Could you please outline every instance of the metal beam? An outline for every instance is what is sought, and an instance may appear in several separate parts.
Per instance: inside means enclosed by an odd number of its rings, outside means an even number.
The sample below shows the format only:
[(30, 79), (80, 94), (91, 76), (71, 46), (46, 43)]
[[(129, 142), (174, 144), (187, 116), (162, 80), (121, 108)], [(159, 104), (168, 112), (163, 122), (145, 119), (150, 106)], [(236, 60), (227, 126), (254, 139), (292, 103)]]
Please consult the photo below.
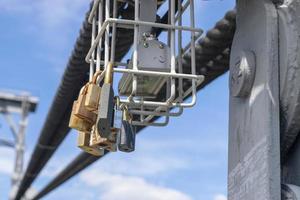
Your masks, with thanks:
[[(24, 95), (17, 95), (13, 93), (0, 91), (0, 113), (2, 112), (17, 113), (21, 113), (22, 111), (22, 103), (26, 94)], [(29, 111), (31, 112), (35, 112), (37, 106), (38, 100), (38, 98), (37, 97), (33, 97), (29, 96), (27, 100), (29, 103)]]
[(228, 199), (233, 200), (281, 200), (280, 162), (279, 93), (279, 86), (278, 47), (278, 24), (277, 11), (275, 5), (269, 0), (237, 0), (237, 29), (234, 37), (230, 61), (230, 76), (229, 80), (230, 88), (229, 131), (229, 149), (228, 172)]
[[(20, 182), (23, 171), (24, 156), (25, 142), (25, 130), (27, 126), (27, 121), (29, 113), (35, 111), (38, 103), (38, 98), (31, 96), (27, 93), (19, 94), (4, 92), (0, 91), (0, 114), (3, 114), (11, 130), (12, 134), (14, 138), (14, 141), (0, 140), (0, 145), (14, 148), (16, 154), (15, 159), (14, 171), (11, 179), (12, 181), (12, 185), (11, 196), (14, 192), (16, 187), (18, 187)], [(12, 113), (16, 113), (20, 115), (20, 120), (17, 126), (11, 115)]]

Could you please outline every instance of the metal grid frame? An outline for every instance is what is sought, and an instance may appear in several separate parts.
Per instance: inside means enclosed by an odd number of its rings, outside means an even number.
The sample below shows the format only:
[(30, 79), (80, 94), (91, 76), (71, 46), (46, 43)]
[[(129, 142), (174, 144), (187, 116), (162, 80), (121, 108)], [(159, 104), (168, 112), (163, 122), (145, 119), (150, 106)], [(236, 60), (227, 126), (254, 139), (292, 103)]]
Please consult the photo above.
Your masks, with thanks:
[[(132, 90), (130, 95), (125, 98), (119, 98), (120, 105), (124, 105), (129, 108), (131, 114), (139, 116), (139, 120), (135, 118), (131, 125), (152, 126), (166, 126), (169, 121), (169, 117), (173, 117), (180, 116), (185, 108), (193, 107), (196, 103), (197, 99), (196, 94), (196, 89), (204, 80), (204, 76), (196, 74), (195, 40), (204, 32), (200, 29), (195, 28), (194, 7), (194, 0), (188, 0), (184, 3), (180, 0), (178, 0), (178, 12), (175, 13), (175, 0), (169, 0), (169, 9), (170, 13), (169, 20), (170, 24), (166, 24), (142, 21), (139, 18), (139, 10), (140, 0), (134, 0), (134, 20), (122, 19), (116, 18), (117, 14), (117, 4), (119, 0), (106, 1), (100, 0), (95, 0), (90, 14), (88, 20), (92, 25), (92, 35), (91, 46), (85, 60), (90, 64), (90, 81), (95, 71), (103, 70), (98, 79), (97, 83), (100, 83), (104, 77), (108, 63), (113, 63), (114, 67), (114, 72), (118, 73), (129, 74), (133, 77), (132, 82)], [(168, 38), (171, 55), (171, 68), (170, 72), (161, 72), (145, 70), (140, 70), (138, 66), (138, 44), (139, 26), (149, 26), (153, 28), (158, 28), (169, 31)], [(150, 101), (143, 98), (134, 98), (138, 87), (137, 76), (141, 75), (165, 77), (170, 79), (166, 88), (167, 100), (163, 102), (159, 101)], [(127, 63), (115, 62), (115, 54), (116, 34), (117, 28), (134, 29), (132, 65), (132, 69), (129, 69)], [(186, 74), (182, 73), (182, 56), (188, 49), (191, 53), (191, 74)], [(182, 31), (188, 31), (191, 35), (191, 41), (188, 47), (182, 48)], [(190, 26), (182, 26), (182, 19), (183, 13), (189, 8), (190, 14)], [(184, 91), (183, 88), (183, 79), (191, 80), (191, 87)], [(153, 122), (153, 118), (159, 116), (165, 118), (164, 122)], [(192, 92), (192, 98), (190, 102), (183, 102), (183, 99), (190, 94)], [(176, 30), (178, 35), (178, 51), (176, 55)], [(170, 112), (171, 108), (179, 108), (179, 112)], [(113, 3), (113, 9), (112, 18), (110, 11), (112, 1)], [(104, 47), (104, 58), (102, 58), (101, 51)], [(178, 98), (175, 94), (178, 86)], [(176, 85), (176, 78), (178, 81), (178, 85)]]

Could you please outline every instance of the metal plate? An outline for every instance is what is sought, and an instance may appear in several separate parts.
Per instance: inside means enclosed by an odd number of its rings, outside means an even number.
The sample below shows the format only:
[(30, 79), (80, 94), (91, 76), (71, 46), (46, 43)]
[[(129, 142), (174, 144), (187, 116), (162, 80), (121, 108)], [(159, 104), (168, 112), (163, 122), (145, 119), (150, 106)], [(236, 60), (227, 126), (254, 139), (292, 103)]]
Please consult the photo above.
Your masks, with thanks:
[(232, 47), (232, 51), (230, 61), (230, 69), (232, 72), (235, 66), (235, 62), (241, 51), (250, 51), (254, 53), (256, 58), (256, 71), (253, 85), (248, 97), (242, 98), (230, 97), (229, 150), (228, 200), (280, 200), (280, 160), (279, 127), (279, 96), (278, 63), (278, 39), (277, 12), (273, 2), (266, 0), (239, 0), (237, 3), (237, 28)]

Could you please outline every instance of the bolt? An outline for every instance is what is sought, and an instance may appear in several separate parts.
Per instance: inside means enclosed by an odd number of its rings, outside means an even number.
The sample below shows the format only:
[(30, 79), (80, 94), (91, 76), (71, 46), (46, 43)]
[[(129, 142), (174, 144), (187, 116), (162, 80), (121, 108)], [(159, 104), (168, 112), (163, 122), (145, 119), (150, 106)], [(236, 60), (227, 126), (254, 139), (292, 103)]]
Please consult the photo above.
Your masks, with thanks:
[(240, 56), (238, 57), (237, 58), (235, 63), (231, 63), (230, 72), (230, 92), (231, 96), (236, 97), (243, 98), (248, 97), (251, 92), (255, 76), (255, 55), (253, 52), (249, 51), (242, 51)]
[(146, 49), (147, 48), (149, 47), (149, 44), (146, 42), (144, 42), (143, 45)]
[(160, 49), (164, 49), (164, 45), (162, 44), (160, 44), (159, 47)]

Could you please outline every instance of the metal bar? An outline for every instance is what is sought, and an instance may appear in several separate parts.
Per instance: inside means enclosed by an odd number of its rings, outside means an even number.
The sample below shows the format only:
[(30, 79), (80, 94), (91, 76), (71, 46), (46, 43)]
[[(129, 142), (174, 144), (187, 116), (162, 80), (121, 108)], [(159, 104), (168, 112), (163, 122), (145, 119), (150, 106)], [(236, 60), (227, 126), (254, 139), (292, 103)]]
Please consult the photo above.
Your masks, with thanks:
[(172, 30), (172, 29), (185, 31), (196, 32), (203, 33), (203, 30), (198, 28), (193, 28), (186, 26), (179, 26), (166, 24), (158, 23), (149, 22), (143, 21), (139, 21), (124, 19), (118, 19), (110, 18), (105, 21), (109, 24), (114, 23), (121, 24), (125, 24), (134, 26), (135, 25), (141, 25), (153, 27), (158, 28), (167, 29)]
[(181, 11), (177, 13), (176, 18), (175, 16), (175, 21), (179, 21), (180, 19), (181, 17), (182, 19), (182, 13), (184, 13), (190, 4), (190, 3), (188, 0), (184, 5), (183, 7), (181, 1), (182, 0), (178, 1), (178, 5), (180, 5), (181, 9)]
[(147, 126), (162, 127), (167, 126), (169, 122), (169, 117), (165, 117), (165, 121), (161, 123), (155, 122), (146, 122), (132, 121), (131, 125), (132, 124), (134, 126)]
[[(179, 114), (178, 112), (174, 113), (168, 112), (161, 112), (154, 110), (155, 111), (151, 111), (143, 110), (145, 111), (137, 110), (131, 110), (129, 111), (131, 114), (140, 115), (146, 115), (161, 116), (167, 116), (178, 117), (181, 113)], [(163, 107), (161, 108), (165, 108), (167, 107)]]
[[(116, 39), (116, 33), (117, 29), (116, 28), (116, 24), (113, 24), (112, 33), (112, 37), (111, 35), (112, 40), (111, 45), (111, 57), (110, 62), (113, 63), (115, 62), (115, 55)], [(117, 16), (117, 0), (114, 0), (113, 3), (113, 18), (116, 18)]]
[[(176, 58), (175, 41), (175, 29), (171, 29), (170, 39), (170, 43), (171, 61), (171, 74), (175, 74), (176, 72)], [(176, 85), (175, 80), (172, 76), (171, 79), (171, 93), (170, 98), (165, 102), (172, 103), (175, 97), (176, 93)], [(171, 5), (170, 11), (171, 15), (170, 19), (171, 17), (170, 23), (171, 21), (171, 26), (175, 26), (175, 1), (170, 1), (170, 7)]]
[[(143, 122), (144, 120), (144, 114), (141, 114), (140, 117), (140, 121)], [(141, 105), (141, 111), (144, 111), (144, 105)], [(144, 98), (142, 96), (141, 100), (144, 101)]]
[[(187, 44), (183, 49), (183, 52), (187, 52), (191, 47), (191, 43)], [(195, 34), (195, 41), (197, 41), (201, 36), (201, 34)]]
[(93, 6), (90, 13), (88, 19), (88, 21), (91, 25), (93, 22), (92, 21), (96, 14), (97, 6), (100, 4), (98, 3), (102, 3), (102, 0), (94, 0)]
[[(160, 113), (161, 110), (165, 108), (166, 107), (161, 106), (155, 109), (155, 110), (149, 119), (147, 119), (148, 121), (152, 120), (155, 116), (161, 116), (161, 115), (160, 115), (155, 113)], [(192, 86), (188, 89), (187, 89), (183, 95), (183, 99), (188, 97), (191, 94), (192, 90)], [(169, 112), (170, 116), (175, 116), (173, 117), (180, 116), (182, 114), (183, 110), (183, 109), (184, 108), (180, 107), (179, 106), (180, 110), (178, 113), (170, 113)], [(180, 100), (181, 97), (178, 97), (175, 101), (175, 102), (179, 100)], [(201, 85), (201, 83), (199, 83), (198, 82), (197, 87)], [(162, 117), (163, 116), (164, 116), (163, 114)]]
[[(138, 44), (139, 32), (139, 28), (136, 23), (134, 26), (134, 34), (133, 51), (133, 70), (138, 71), (138, 50), (137, 52)], [(132, 92), (130, 97), (127, 98), (130, 100), (130, 98), (136, 94), (137, 90), (137, 77), (133, 75), (132, 88)], [(139, 19), (139, 12), (140, 0), (135, 0), (135, 8), (134, 13), (135, 13), (134, 17), (135, 21), (138, 21)]]
[[(100, 71), (101, 69), (101, 65), (105, 66), (104, 65), (104, 61), (102, 64), (101, 62), (102, 50), (102, 37), (101, 37), (98, 44), (97, 49), (96, 56), (97, 54), (96, 63), (96, 71)], [(103, 4), (102, 0), (101, 0), (99, 4), (98, 11), (98, 29), (97, 31), (99, 35), (100, 32), (100, 28), (102, 27), (103, 19)]]
[[(109, 56), (110, 56), (109, 53), (109, 38), (110, 40), (109, 31), (110, 31), (109, 26), (106, 25), (102, 26), (105, 28), (105, 53), (104, 58), (105, 64), (104, 68), (106, 69), (108, 65), (110, 59)], [(111, 18), (110, 17), (110, 0), (106, 0), (105, 3), (105, 19)], [(99, 41), (99, 39), (98, 41), (96, 37), (95, 43), (92, 45), (93, 47), (96, 46)], [(97, 37), (100, 35), (102, 38), (101, 30)], [(105, 22), (103, 23), (105, 24)]]
[(11, 114), (7, 113), (3, 113), (4, 116), (10, 128), (12, 133), (15, 140), (17, 140), (18, 136), (18, 129), (16, 125), (11, 116)]
[(204, 76), (202, 75), (184, 74), (177, 73), (159, 72), (154, 71), (138, 70), (128, 69), (114, 68), (114, 72), (123, 73), (127, 73), (139, 75), (157, 76), (159, 76), (171, 78), (177, 78), (190, 79), (194, 79), (199, 81), (203, 81), (204, 80)]
[[(16, 113), (20, 114), (22, 112), (21, 107), (22, 102), (23, 98), (23, 95), (17, 95), (9, 92), (1, 91), (0, 92), (0, 113), (5, 113), (9, 112), (12, 113)], [(36, 97), (31, 96), (28, 101), (30, 102), (30, 112), (35, 112), (38, 102), (38, 98)]]
[(90, 62), (90, 58), (92, 54), (92, 53), (95, 49), (103, 34), (106, 30), (108, 25), (112, 23), (125, 24), (134, 25), (132, 26), (143, 25), (150, 26), (158, 28), (167, 29), (173, 29), (185, 31), (198, 32), (196, 33), (202, 34), (203, 32), (203, 30), (202, 29), (192, 28), (184, 26), (174, 26), (166, 24), (159, 23), (145, 22), (141, 21), (137, 21), (122, 19), (117, 19), (109, 18), (105, 20), (99, 33), (96, 38), (94, 43), (91, 47), (87, 55), (85, 60), (89, 63)]
[[(195, 47), (195, 32), (191, 32), (191, 68), (192, 74), (196, 75), (196, 64)], [(189, 0), (190, 2), (190, 19), (191, 27), (194, 28), (195, 26), (194, 6), (194, 0)], [(191, 107), (195, 105), (196, 103), (197, 96), (196, 95), (196, 81), (194, 80), (192, 80), (192, 100), (190, 104)]]
[[(177, 55), (178, 69), (179, 73), (181, 74), (183, 73), (182, 60), (183, 53), (184, 51), (182, 49), (182, 31), (180, 30), (178, 30), (178, 57)], [(174, 20), (178, 20), (178, 26), (182, 26), (182, 14), (185, 10), (183, 6), (182, 8), (182, 0), (178, 0), (178, 14), (177, 16), (178, 18)], [(182, 97), (183, 89), (183, 79), (181, 78), (179, 78), (179, 101), (182, 102), (183, 100), (183, 95)], [(184, 112), (183, 111), (183, 108), (181, 107), (180, 113)], [(185, 6), (187, 4), (186, 2)]]
[(15, 160), (14, 175), (12, 179), (12, 185), (14, 186), (16, 185), (17, 187), (20, 183), (22, 177), (23, 171), (24, 159), (25, 139), (25, 132), (28, 122), (29, 106), (28, 97), (24, 96), (22, 104), (22, 110), (21, 117), (19, 125), (19, 128), (17, 136), (18, 136), (16, 141), (15, 144), (16, 155)]
[[(93, 44), (95, 40), (96, 28), (96, 17), (93, 17), (92, 22), (92, 32), (91, 41), (91, 45)], [(90, 62), (90, 66), (89, 77), (89, 81), (92, 81), (94, 73), (94, 64), (95, 64), (94, 62)], [(93, 52), (92, 54), (93, 60), (95, 56), (95, 52)]]
[[(115, 66), (120, 66), (127, 67), (130, 65), (128, 63), (120, 62), (116, 62), (116, 61), (111, 63)], [(102, 65), (104, 65), (105, 62), (103, 61), (105, 60), (101, 60), (98, 62)], [(93, 62), (91, 58), (90, 61), (87, 63)], [(94, 60), (94, 62), (97, 62), (97, 60)]]

